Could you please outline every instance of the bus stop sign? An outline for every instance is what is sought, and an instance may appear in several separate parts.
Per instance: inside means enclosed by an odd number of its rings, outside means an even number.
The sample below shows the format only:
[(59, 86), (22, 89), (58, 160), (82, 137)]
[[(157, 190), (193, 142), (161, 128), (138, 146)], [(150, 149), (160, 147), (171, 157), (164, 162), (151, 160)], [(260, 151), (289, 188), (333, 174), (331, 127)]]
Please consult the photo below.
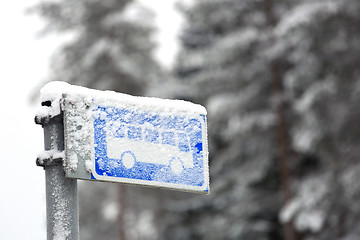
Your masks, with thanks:
[(109, 91), (99, 91), (58, 82), (46, 84), (44, 91), (55, 101), (59, 101), (60, 110), (64, 115), (65, 155), (64, 169), (66, 177), (80, 179), (110, 182), (116, 182), (203, 193), (209, 193), (209, 178), (206, 109), (202, 106), (185, 101), (154, 98), (137, 97)]

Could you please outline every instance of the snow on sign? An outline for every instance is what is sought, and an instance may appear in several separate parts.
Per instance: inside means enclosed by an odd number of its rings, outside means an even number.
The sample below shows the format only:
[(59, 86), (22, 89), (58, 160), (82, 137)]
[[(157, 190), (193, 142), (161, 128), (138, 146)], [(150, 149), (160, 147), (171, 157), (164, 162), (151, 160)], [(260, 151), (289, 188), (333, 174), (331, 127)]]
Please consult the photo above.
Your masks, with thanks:
[(209, 193), (209, 187), (207, 132), (206, 111), (204, 107), (186, 101), (153, 98), (137, 97), (109, 91), (99, 91), (71, 85), (61, 82), (53, 82), (46, 85), (42, 90), (42, 101), (59, 102), (60, 108), (44, 109), (44, 112), (55, 111), (63, 111), (64, 115), (65, 141), (65, 172), (67, 177), (73, 178), (134, 184), (196, 192)]

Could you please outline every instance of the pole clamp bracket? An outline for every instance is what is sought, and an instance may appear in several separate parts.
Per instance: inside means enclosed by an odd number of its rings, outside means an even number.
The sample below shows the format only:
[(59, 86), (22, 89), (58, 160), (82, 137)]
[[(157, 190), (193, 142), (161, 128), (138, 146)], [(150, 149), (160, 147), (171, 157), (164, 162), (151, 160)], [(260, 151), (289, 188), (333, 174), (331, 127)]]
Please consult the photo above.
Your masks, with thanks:
[(41, 152), (40, 152), (36, 160), (36, 165), (39, 166), (43, 167), (45, 170), (46, 166), (53, 166), (58, 165), (63, 163), (65, 156), (64, 151), (58, 152), (60, 151), (50, 150), (46, 150)]

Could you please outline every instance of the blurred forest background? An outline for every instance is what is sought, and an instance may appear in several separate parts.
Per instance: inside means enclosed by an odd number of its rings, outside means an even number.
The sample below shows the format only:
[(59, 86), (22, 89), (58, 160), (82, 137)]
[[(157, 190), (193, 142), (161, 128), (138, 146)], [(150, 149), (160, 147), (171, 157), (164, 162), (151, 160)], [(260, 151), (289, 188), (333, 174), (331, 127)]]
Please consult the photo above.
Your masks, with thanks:
[(79, 182), (81, 240), (189, 239), (296, 240), (360, 240), (360, 140), (360, 67), (360, 0), (198, 0), (186, 5), (178, 0), (178, 9), (186, 20), (179, 33), (181, 48), (172, 69), (164, 69), (155, 59), (153, 53), (156, 46), (153, 36), (156, 30), (150, 10), (134, 7), (134, 0), (58, 0), (42, 2), (31, 10), (47, 21), (46, 33), (71, 33), (73, 37), (54, 56), (52, 75), (48, 80), (58, 80), (98, 89), (110, 89), (128, 94), (183, 99), (204, 105), (208, 109), (211, 195), (202, 195), (113, 184)]

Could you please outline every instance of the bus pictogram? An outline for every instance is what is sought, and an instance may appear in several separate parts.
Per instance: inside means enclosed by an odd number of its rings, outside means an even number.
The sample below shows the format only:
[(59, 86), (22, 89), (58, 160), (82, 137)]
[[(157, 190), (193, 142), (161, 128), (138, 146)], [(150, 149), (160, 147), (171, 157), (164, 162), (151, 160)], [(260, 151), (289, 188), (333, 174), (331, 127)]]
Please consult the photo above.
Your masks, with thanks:
[(168, 130), (159, 128), (155, 128), (148, 124), (141, 125), (139, 126), (121, 123), (112, 121), (108, 123), (106, 128), (107, 132), (106, 138), (107, 146), (107, 156), (112, 159), (119, 159), (128, 170), (134, 166), (136, 162), (150, 163), (170, 166), (173, 173), (180, 174), (184, 168), (193, 168), (193, 157), (190, 150), (189, 137), (185, 132), (181, 131)]

